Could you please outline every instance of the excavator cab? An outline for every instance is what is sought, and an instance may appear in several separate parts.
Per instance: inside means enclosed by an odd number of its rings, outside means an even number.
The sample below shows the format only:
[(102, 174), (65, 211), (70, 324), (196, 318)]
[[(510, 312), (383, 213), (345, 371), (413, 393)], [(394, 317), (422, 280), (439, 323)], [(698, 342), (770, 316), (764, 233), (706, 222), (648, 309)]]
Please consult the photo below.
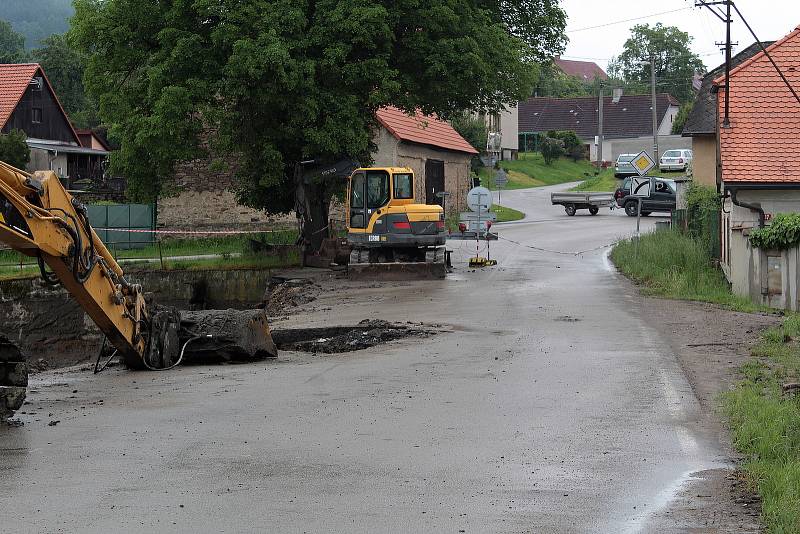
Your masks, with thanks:
[(397, 167), (358, 168), (349, 176), (347, 196), (347, 213), (348, 243), (351, 247), (350, 268), (363, 270), (368, 265), (383, 264), (382, 270), (391, 270), (392, 266), (402, 267), (413, 263), (420, 272), (427, 263), (430, 276), (437, 278), (444, 277), (445, 250), (444, 246), (446, 241), (444, 211), (441, 206), (417, 203), (415, 197), (415, 176), (412, 169)]

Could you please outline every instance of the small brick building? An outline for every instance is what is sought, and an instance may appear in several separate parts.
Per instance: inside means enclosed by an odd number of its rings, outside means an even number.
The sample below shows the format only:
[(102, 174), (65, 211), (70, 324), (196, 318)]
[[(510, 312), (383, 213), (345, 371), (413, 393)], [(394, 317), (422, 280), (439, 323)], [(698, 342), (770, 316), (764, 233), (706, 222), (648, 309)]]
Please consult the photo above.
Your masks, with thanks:
[(378, 148), (374, 155), (374, 166), (387, 166), (410, 167), (416, 175), (415, 194), (417, 201), (429, 204), (441, 204), (441, 199), (435, 195), (442, 190), (450, 194), (446, 206), (447, 210), (466, 211), (466, 195), (470, 187), (470, 164), (472, 157), (479, 152), (473, 147), (447, 123), (431, 116), (426, 116), (418, 112), (413, 117), (394, 107), (385, 107), (376, 112), (380, 126), (373, 139)]

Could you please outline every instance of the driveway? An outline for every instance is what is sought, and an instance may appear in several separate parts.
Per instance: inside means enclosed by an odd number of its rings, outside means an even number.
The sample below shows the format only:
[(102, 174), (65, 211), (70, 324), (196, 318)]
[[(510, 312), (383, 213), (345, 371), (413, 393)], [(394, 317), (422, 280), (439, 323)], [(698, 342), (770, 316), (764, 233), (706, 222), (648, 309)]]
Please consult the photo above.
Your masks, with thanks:
[[(613, 271), (606, 257), (607, 245), (634, 232), (636, 222), (619, 211), (569, 217), (548, 202), (552, 188), (502, 192), (502, 203), (527, 213), (523, 221), (494, 226), (502, 238), (490, 246), (499, 266), (476, 271), (465, 267), (475, 242), (451, 241), (457, 270), (445, 280), (414, 283), (357, 284), (335, 281), (310, 312), (273, 321), (277, 327), (352, 324), (366, 318), (439, 324), (439, 335), (338, 355), (283, 354), (279, 360), (260, 364), (182, 368), (166, 373), (129, 372), (116, 368), (96, 377), (85, 371), (49, 372), (35, 376), (22, 427), (0, 429), (0, 502), (6, 532), (456, 532), (647, 532), (693, 473), (728, 463), (719, 443), (695, 429), (699, 406), (673, 353), (634, 303), (638, 297)], [(643, 229), (651, 228), (653, 217), (643, 220)]]

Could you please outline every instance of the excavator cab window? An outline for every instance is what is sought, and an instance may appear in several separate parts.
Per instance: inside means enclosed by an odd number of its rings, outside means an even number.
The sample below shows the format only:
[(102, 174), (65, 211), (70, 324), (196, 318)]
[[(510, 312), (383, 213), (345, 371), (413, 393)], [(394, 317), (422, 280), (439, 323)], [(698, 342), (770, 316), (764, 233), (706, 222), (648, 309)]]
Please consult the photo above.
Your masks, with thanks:
[(389, 201), (389, 176), (387, 172), (383, 171), (371, 171), (367, 173), (367, 197), (368, 203), (367, 207), (370, 209), (376, 209), (385, 206)]
[(394, 174), (394, 199), (413, 199), (413, 175), (409, 173)]
[(364, 211), (365, 207), (365, 188), (366, 178), (364, 172), (356, 172), (351, 179), (350, 204), (350, 226), (354, 228), (365, 228), (365, 224), (366, 220)]

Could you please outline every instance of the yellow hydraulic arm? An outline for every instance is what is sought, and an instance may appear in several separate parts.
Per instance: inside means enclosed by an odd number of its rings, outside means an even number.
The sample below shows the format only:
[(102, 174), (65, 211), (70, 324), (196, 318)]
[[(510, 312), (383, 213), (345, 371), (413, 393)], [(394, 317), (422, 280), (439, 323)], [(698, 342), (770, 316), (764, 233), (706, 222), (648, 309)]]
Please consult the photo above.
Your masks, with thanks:
[(66, 191), (53, 171), (38, 171), (31, 175), (0, 161), (0, 241), (20, 252), (37, 259), (45, 282), (53, 284), (61, 283), (70, 293), (98, 326), (129, 367), (140, 368), (167, 367), (177, 351), (179, 319), (176, 312), (164, 311), (148, 311), (141, 287), (127, 281), (121, 268), (90, 226), (86, 207)]

